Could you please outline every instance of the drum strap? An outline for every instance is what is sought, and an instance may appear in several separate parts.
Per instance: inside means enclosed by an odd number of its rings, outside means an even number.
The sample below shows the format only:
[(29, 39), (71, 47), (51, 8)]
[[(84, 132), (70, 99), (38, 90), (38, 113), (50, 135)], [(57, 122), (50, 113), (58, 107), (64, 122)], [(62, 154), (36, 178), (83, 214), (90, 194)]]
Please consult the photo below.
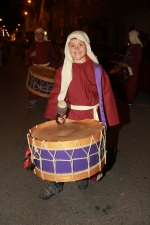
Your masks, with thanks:
[(131, 49), (135, 46), (134, 45), (133, 43), (130, 47), (128, 47), (127, 51), (124, 57), (123, 62), (126, 62), (127, 59), (134, 58), (136, 56), (129, 56), (130, 54)]
[(88, 110), (93, 109), (93, 113), (94, 117), (95, 120), (99, 121), (98, 112), (97, 114), (97, 109), (99, 105), (100, 104), (97, 104), (93, 106), (80, 106), (68, 104), (67, 103), (68, 107), (68, 108), (76, 110)]
[(105, 126), (107, 129), (106, 115), (105, 117), (104, 106), (102, 95), (103, 97), (102, 92), (102, 68), (99, 64), (95, 63), (94, 62), (95, 76), (96, 82), (99, 98), (99, 106), (100, 114), (102, 122)]
[(34, 64), (33, 62), (34, 67), (35, 65), (40, 66), (46, 66), (50, 65), (50, 62), (43, 64)]

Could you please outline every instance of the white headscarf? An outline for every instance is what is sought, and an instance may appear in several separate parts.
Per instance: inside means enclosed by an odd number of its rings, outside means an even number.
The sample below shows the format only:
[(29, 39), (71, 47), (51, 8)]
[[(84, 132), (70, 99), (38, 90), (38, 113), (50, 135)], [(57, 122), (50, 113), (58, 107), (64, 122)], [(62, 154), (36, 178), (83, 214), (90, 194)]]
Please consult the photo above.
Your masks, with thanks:
[[(35, 31), (35, 35), (37, 31), (38, 32), (39, 32), (43, 33), (43, 39), (44, 41), (48, 41), (47, 37), (44, 33), (44, 32), (43, 28), (39, 28), (41, 27), (37, 28)], [(36, 42), (37, 40), (36, 35), (35, 37)]]
[(92, 51), (91, 49), (90, 42), (90, 41), (86, 33), (82, 31), (74, 31), (68, 36), (65, 47), (65, 57), (63, 66), (62, 71), (61, 88), (61, 90), (58, 96), (58, 101), (64, 100), (67, 91), (70, 83), (72, 79), (72, 66), (73, 60), (70, 53), (69, 47), (68, 45), (71, 39), (76, 38), (85, 42), (87, 50), (87, 54), (91, 60), (92, 60), (97, 63), (99, 63), (96, 57)]
[(142, 48), (143, 46), (139, 38), (138, 39), (139, 33), (139, 32), (135, 30), (133, 30), (129, 32), (129, 39), (132, 44), (140, 44), (141, 46)]

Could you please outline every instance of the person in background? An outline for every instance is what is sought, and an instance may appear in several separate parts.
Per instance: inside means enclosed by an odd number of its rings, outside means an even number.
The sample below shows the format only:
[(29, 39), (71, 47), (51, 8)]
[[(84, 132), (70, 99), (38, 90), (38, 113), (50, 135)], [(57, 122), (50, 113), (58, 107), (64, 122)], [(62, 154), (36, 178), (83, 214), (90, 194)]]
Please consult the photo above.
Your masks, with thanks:
[[(65, 123), (66, 117), (69, 119), (74, 120), (94, 119), (102, 121), (105, 127), (109, 126), (113, 126), (119, 124), (119, 120), (116, 105), (111, 86), (108, 76), (104, 70), (99, 64), (98, 60), (91, 50), (90, 41), (86, 33), (82, 31), (74, 31), (68, 36), (67, 41), (65, 47), (65, 57), (63, 66), (58, 69), (55, 78), (54, 85), (49, 98), (46, 109), (44, 117), (50, 119), (56, 118), (56, 123)], [(57, 193), (63, 190), (63, 182), (53, 182), (39, 194), (39, 198), (44, 199), (48, 199)], [(69, 104), (69, 112), (61, 118), (58, 114), (57, 109), (58, 102), (62, 100), (66, 100)], [(78, 187), (80, 190), (88, 188), (88, 179), (84, 179), (79, 181), (78, 182)], [(102, 177), (102, 173), (100, 173), (95, 175), (92, 180), (97, 181)]]
[[(54, 68), (58, 68), (59, 66), (58, 58), (54, 48), (52, 44), (47, 38), (44, 34), (44, 32), (43, 28), (37, 28), (35, 31), (35, 41), (30, 47), (26, 55), (27, 61), (28, 59), (31, 63), (31, 65), (49, 66)], [(40, 97), (30, 92), (29, 93), (29, 103), (28, 108), (33, 108), (39, 98)]]
[(26, 33), (25, 35), (24, 33), (23, 38), (20, 44), (20, 55), (23, 60), (26, 56), (25, 53), (25, 52), (27, 48), (28, 39), (26, 37)]
[(139, 66), (141, 62), (142, 58), (142, 48), (143, 46), (138, 36), (139, 36), (139, 32), (135, 30), (133, 30), (129, 32), (129, 38), (130, 44), (127, 49), (126, 53), (122, 62), (121, 62), (117, 64), (123, 67), (128, 67), (130, 75), (128, 79), (124, 82), (124, 91), (123, 95), (124, 95), (128, 105), (131, 105), (134, 100), (136, 96), (137, 90), (138, 74)]
[(25, 56), (27, 56), (28, 51), (30, 47), (33, 43), (32, 37), (31, 39), (30, 37), (27, 43), (25, 52)]

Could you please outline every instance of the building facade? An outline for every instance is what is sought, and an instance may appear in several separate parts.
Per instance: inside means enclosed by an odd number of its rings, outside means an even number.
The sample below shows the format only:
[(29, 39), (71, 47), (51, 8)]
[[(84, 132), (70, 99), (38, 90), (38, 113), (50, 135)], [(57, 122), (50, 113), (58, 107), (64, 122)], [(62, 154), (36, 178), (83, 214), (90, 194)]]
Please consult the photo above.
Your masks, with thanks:
[[(49, 30), (49, 34), (51, 39), (60, 40), (65, 40), (69, 33), (75, 30), (82, 30), (86, 32), (89, 36), (92, 41), (103, 43), (106, 43), (114, 49), (118, 49), (127, 44), (128, 38), (128, 32), (132, 29), (136, 29), (140, 31), (144, 38), (149, 38), (150, 32), (150, 5), (149, 0), (143, 0), (141, 4), (141, 0), (125, 0), (127, 1), (119, 0), (114, 0), (113, 2), (110, 0), (51, 0), (49, 6), (47, 3), (47, 11), (49, 11), (50, 19), (49, 23), (50, 27)], [(45, 3), (49, 0), (45, 0)]]
[(29, 33), (34, 31), (37, 27), (41, 26), (47, 32), (49, 39), (53, 40), (62, 41), (66, 41), (68, 34), (75, 30), (82, 30), (86, 32), (90, 38), (91, 41), (97, 43), (103, 43), (105, 44), (114, 50), (118, 50), (127, 44), (128, 40), (128, 32), (133, 29), (140, 31), (140, 37), (144, 42), (150, 38), (150, 5), (149, 0), (128, 0), (125, 1), (123, 0), (73, 0), (42, 0), (39, 4), (36, 0), (30, 9), (30, 15), (26, 16), (25, 27), (25, 31)]

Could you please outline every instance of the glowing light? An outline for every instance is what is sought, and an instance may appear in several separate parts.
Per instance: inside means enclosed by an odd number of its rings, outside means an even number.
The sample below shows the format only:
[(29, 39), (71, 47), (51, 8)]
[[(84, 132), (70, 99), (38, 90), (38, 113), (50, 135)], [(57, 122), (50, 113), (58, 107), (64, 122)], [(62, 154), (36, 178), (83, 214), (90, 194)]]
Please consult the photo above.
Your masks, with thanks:
[(5, 33), (3, 28), (2, 32), (2, 36), (5, 36)]
[(28, 14), (25, 10), (24, 14), (27, 15)]

